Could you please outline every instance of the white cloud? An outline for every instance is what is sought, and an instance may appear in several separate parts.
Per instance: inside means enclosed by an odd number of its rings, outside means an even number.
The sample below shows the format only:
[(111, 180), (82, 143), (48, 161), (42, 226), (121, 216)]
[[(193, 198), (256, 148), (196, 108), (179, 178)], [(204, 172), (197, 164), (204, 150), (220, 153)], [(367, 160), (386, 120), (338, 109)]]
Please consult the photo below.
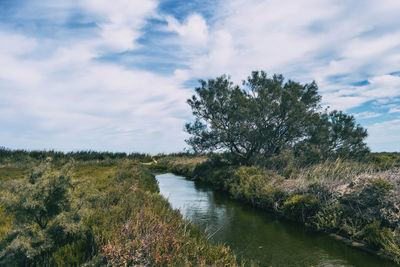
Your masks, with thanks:
[(98, 44), (100, 47), (114, 51), (120, 52), (133, 49), (139, 46), (135, 42), (140, 35), (140, 30), (146, 24), (146, 19), (152, 16), (156, 16), (157, 1), (153, 0), (132, 1), (130, 0), (116, 0), (112, 1), (104, 0), (84, 0), (81, 4), (86, 10), (98, 16), (100, 21), (98, 23), (100, 30), (101, 41)]
[[(382, 2), (368, 1), (340, 2), (328, 0), (318, 1), (298, 1), (221, 0), (208, 28), (208, 35), (207, 49), (200, 54), (197, 51), (186, 56), (186, 62), (192, 69), (188, 72), (191, 77), (214, 77), (223, 73), (230, 74), (236, 82), (246, 78), (252, 70), (263, 69), (271, 73), (284, 73), (287, 77), (304, 82), (317, 81), (325, 103), (337, 109), (350, 109), (371, 100), (399, 96), (400, 92), (398, 80), (386, 74), (400, 69), (400, 25), (396, 14), (400, 13), (400, 7), (396, 1), (386, 0)], [(363, 88), (349, 85), (364, 79), (369, 76), (371, 84)], [(169, 18), (170, 25), (177, 24), (176, 20)], [(185, 47), (185, 41), (181, 39), (182, 47)], [(351, 91), (351, 94), (342, 94), (346, 91)], [(339, 75), (344, 75), (336, 79)]]
[(344, 110), (359, 106), (366, 102), (375, 101), (376, 104), (383, 105), (392, 99), (400, 96), (400, 77), (391, 75), (380, 75), (369, 79), (369, 84), (360, 87), (354, 86), (343, 86), (345, 85), (338, 86), (338, 88), (342, 87), (342, 90), (333, 90), (331, 91), (327, 90), (323, 95), (325, 100), (335, 108)]
[[(37, 41), (31, 38), (26, 37), (22, 35), (4, 33), (0, 32), (0, 60), (1, 64), (0, 69), (0, 81), (2, 81), (5, 86), (12, 86), (12, 82), (15, 80), (18, 80), (26, 86), (29, 86), (38, 82), (41, 80), (43, 75), (33, 68), (28, 64), (20, 64), (26, 61), (21, 59), (26, 55), (35, 50), (38, 46)], [(23, 76), (20, 75), (23, 73)]]
[(366, 119), (379, 117), (383, 115), (384, 114), (380, 113), (365, 111), (367, 112), (363, 112), (355, 114), (353, 115), (358, 119)]
[(394, 120), (377, 123), (367, 127), (369, 135), (367, 141), (373, 151), (379, 151), (396, 152), (400, 151), (400, 134), (399, 136), (400, 128), (400, 119), (396, 119)]
[(172, 16), (167, 16), (166, 20), (168, 23), (168, 30), (172, 31), (177, 33), (181, 39), (182, 44), (191, 48), (200, 48), (207, 44), (208, 38), (208, 28), (205, 19), (201, 15), (194, 13), (189, 16), (182, 24)]
[[(190, 114), (184, 99), (189, 98), (189, 92), (182, 89), (183, 78), (182, 74), (163, 76), (149, 71), (129, 70), (115, 63), (108, 63), (93, 59), (110, 50), (117, 52), (136, 48), (135, 42), (142, 34), (142, 28), (148, 18), (154, 17), (156, 6), (155, 1), (122, 1), (83, 1), (86, 11), (99, 15), (100, 35), (90, 36), (85, 39), (73, 39), (64, 44), (50, 40), (44, 41), (39, 37), (35, 38), (0, 32), (0, 38), (5, 41), (0, 42), (0, 60), (7, 65), (0, 66), (0, 122), (5, 129), (0, 135), (2, 140), (6, 140), (6, 145), (14, 148), (41, 149), (61, 149), (65, 150), (82, 149), (108, 150), (115, 151), (170, 152), (184, 148), (183, 117)], [(46, 49), (38, 43), (48, 46), (48, 53), (44, 56), (33, 56), (39, 48)]]
[(389, 113), (400, 113), (400, 107), (392, 107), (394, 108), (390, 108)]
[(2, 54), (9, 55), (22, 55), (30, 52), (36, 48), (37, 47), (37, 43), (34, 39), (26, 37), (22, 35), (16, 34), (8, 34), (0, 32), (0, 50)]
[[(348, 110), (372, 100), (379, 107), (400, 96), (400, 77), (387, 74), (400, 70), (400, 2), (396, 0), (373, 1), (295, 0), (284, 1), (236, 0), (219, 0), (212, 10), (211, 17), (205, 17), (195, 10), (181, 21), (168, 14), (159, 14), (158, 0), (131, 1), (133, 0), (34, 1), (20, 9), (17, 18), (36, 19), (42, 17), (62, 25), (71, 19), (70, 10), (79, 9), (86, 22), (95, 22), (98, 26), (93, 34), (75, 36), (71, 34), (64, 40), (45, 36), (33, 38), (33, 34), (13, 33), (12, 29), (0, 33), (0, 121), (5, 129), (0, 135), (11, 146), (25, 148), (89, 149), (157, 152), (178, 150), (184, 147), (182, 127), (190, 113), (185, 101), (192, 91), (182, 89), (184, 82), (192, 79), (214, 77), (225, 73), (231, 75), (235, 82), (245, 79), (253, 69), (263, 69), (270, 73), (283, 73), (286, 77), (302, 82), (317, 81), (325, 104), (337, 109)], [(157, 31), (175, 32), (174, 37), (159, 37), (157, 45), (180, 45), (170, 56), (178, 59), (176, 63), (190, 67), (172, 70), (170, 75), (163, 75), (150, 71), (128, 70), (117, 62), (109, 63), (95, 59), (107, 54), (139, 49), (147, 50), (138, 43), (151, 18), (165, 21), (168, 25), (163, 28), (158, 24)], [(399, 139), (394, 135), (398, 121), (370, 125), (370, 138), (373, 148), (390, 148), (389, 143)], [(367, 111), (356, 114), (359, 118), (373, 118), (381, 114)], [(351, 85), (367, 79), (370, 83), (363, 86)], [(387, 107), (391, 113), (399, 112), (397, 107)], [(151, 59), (157, 62), (157, 54)]]
[[(2, 140), (8, 140), (8, 144), (21, 144), (21, 139), (33, 141), (24, 148), (52, 148), (69, 150), (75, 148), (86, 149), (159, 152), (180, 149), (184, 147), (182, 129), (184, 122), (183, 116), (189, 116), (189, 111), (183, 99), (189, 98), (189, 93), (181, 88), (182, 81), (178, 76), (166, 77), (145, 71), (133, 71), (111, 64), (90, 61), (82, 61), (79, 52), (75, 54), (80, 65), (75, 65), (72, 57), (67, 61), (61, 60), (56, 56), (60, 54), (55, 52), (55, 57), (45, 62), (29, 62), (28, 65), (39, 73), (48, 73), (49, 75), (35, 84), (27, 86), (23, 78), (25, 73), (19, 72), (20, 76), (8, 82), (14, 87), (0, 89), (0, 98), (12, 105), (12, 109), (0, 110), (2, 114), (7, 115), (1, 121), (3, 125), (7, 125), (4, 119), (18, 121), (21, 131), (11, 133)], [(25, 123), (27, 119), (36, 122), (34, 126)], [(22, 67), (27, 62), (20, 62), (17, 66)]]

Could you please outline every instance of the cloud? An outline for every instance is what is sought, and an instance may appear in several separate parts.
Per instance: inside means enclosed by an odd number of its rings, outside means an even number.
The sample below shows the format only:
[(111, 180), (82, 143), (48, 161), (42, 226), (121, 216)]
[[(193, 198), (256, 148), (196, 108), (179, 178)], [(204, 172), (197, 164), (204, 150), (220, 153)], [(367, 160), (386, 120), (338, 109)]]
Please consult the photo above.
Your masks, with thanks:
[(382, 113), (368, 112), (367, 110), (366, 112), (362, 112), (360, 113), (354, 114), (354, 117), (358, 119), (366, 119), (379, 117), (383, 115)]
[(389, 113), (400, 113), (400, 107), (392, 107), (394, 108), (390, 108)]
[(398, 134), (400, 131), (400, 119), (396, 119), (394, 120), (376, 123), (368, 127), (367, 126), (369, 135), (367, 141), (373, 151), (379, 151), (396, 152), (400, 151), (400, 135)]
[[(99, 34), (89, 36), (83, 39), (66, 37), (69, 41), (64, 43), (54, 40), (46, 40), (40, 36), (32, 37), (0, 31), (0, 38), (7, 41), (0, 43), (0, 58), (5, 65), (0, 66), (0, 122), (6, 130), (1, 133), (1, 138), (6, 141), (6, 145), (14, 148), (71, 150), (76, 149), (88, 149), (117, 151), (168, 152), (183, 148), (185, 135), (182, 130), (183, 125), (190, 113), (184, 101), (190, 94), (182, 88), (184, 76), (180, 74), (165, 76), (148, 71), (127, 69), (113, 62), (105, 62), (95, 59), (104, 53), (125, 51), (138, 48), (136, 41), (143, 34), (142, 29), (148, 19), (155, 16), (157, 4), (153, 1), (102, 1), (84, 1), (83, 7), (88, 16), (98, 16)], [(48, 53), (43, 55), (39, 52), (44, 48), (40, 44), (47, 46)], [(108, 30), (113, 33), (108, 36)]]
[[(188, 73), (192, 77), (213, 77), (225, 73), (230, 74), (236, 82), (245, 79), (251, 70), (263, 69), (270, 73), (282, 73), (291, 78), (303, 82), (318, 81), (324, 103), (338, 109), (351, 109), (373, 99), (399, 96), (399, 81), (392, 75), (386, 75), (400, 68), (400, 26), (396, 13), (400, 12), (400, 7), (396, 1), (388, 0), (379, 3), (372, 1), (339, 2), (330, 0), (318, 1), (283, 1), (233, 0), (227, 1), (221, 0), (209, 25), (207, 49), (201, 53), (188, 54), (185, 60), (190, 69)], [(351, 84), (366, 78), (372, 83), (368, 86), (355, 86)], [(178, 23), (170, 18), (171, 29)], [(180, 38), (181, 46), (185, 48), (185, 41)], [(340, 79), (331, 78), (342, 75)]]
[(166, 20), (168, 24), (168, 30), (175, 32), (179, 35), (181, 43), (190, 48), (201, 48), (207, 44), (208, 36), (208, 28), (205, 19), (201, 15), (194, 13), (189, 16), (182, 24), (172, 16), (167, 16)]
[[(17, 69), (22, 70), (25, 65), (39, 73), (49, 74), (32, 84), (27, 84), (25, 79), (26, 73), (20, 71), (18, 76), (8, 78), (8, 83), (13, 87), (3, 88), (0, 92), (1, 99), (12, 105), (12, 110), (8, 109), (7, 114), (1, 121), (3, 125), (11, 124), (3, 119), (19, 121), (20, 132), (10, 132), (6, 139), (12, 144), (18, 144), (19, 140), (32, 138), (31, 143), (26, 144), (26, 148), (73, 148), (107, 150), (140, 151), (154, 152), (167, 151), (184, 146), (182, 128), (184, 121), (183, 116), (188, 116), (189, 112), (183, 100), (189, 97), (188, 92), (181, 89), (182, 80), (178, 77), (165, 77), (146, 71), (134, 71), (112, 64), (93, 61), (82, 55), (88, 51), (77, 48), (63, 48), (54, 54), (54, 57), (43, 62), (29, 61), (14, 62)], [(24, 123), (28, 120), (35, 121), (34, 125)]]
[(98, 44), (101, 48), (119, 52), (135, 49), (138, 45), (134, 42), (140, 37), (141, 32), (140, 31), (145, 24), (148, 18), (156, 15), (157, 2), (153, 0), (134, 1), (126, 0), (109, 1), (105, 0), (84, 0), (81, 4), (88, 12), (96, 15), (99, 20), (98, 24), (100, 31), (101, 40)]
[[(188, 4), (178, 1), (173, 8), (160, 8), (161, 2), (154, 0), (133, 1), (129, 0), (96, 0), (70, 1), (33, 0), (15, 3), (15, 7), (0, 20), (0, 121), (4, 129), (0, 136), (8, 146), (24, 148), (86, 149), (159, 152), (177, 151), (184, 147), (185, 134), (182, 130), (184, 122), (191, 119), (185, 100), (192, 94), (192, 88), (184, 88), (188, 81), (211, 78), (228, 73), (237, 84), (254, 70), (262, 69), (271, 74), (282, 73), (288, 78), (305, 83), (314, 80), (318, 83), (324, 105), (354, 113), (359, 119), (378, 118), (389, 122), (369, 125), (371, 144), (375, 150), (390, 148), (389, 143), (398, 140), (394, 133), (397, 121), (392, 118), (400, 111), (392, 100), (400, 97), (400, 22), (398, 18), (400, 2), (396, 0), (373, 1), (295, 0), (284, 1), (236, 0), (198, 1)], [(172, 68), (167, 74), (158, 72), (162, 61)], [(387, 140), (381, 139), (387, 126)], [(200, 6), (190, 12), (187, 6)], [(367, 103), (373, 103), (373, 109), (366, 109)]]

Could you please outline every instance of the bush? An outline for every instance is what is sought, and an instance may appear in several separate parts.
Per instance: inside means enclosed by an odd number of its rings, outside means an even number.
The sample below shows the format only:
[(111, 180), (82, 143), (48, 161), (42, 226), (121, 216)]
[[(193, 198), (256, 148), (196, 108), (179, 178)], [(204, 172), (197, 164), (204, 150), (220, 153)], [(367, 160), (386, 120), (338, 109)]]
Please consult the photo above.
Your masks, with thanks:
[[(390, 222), (385, 220), (383, 216), (386, 214), (387, 208), (398, 205), (400, 199), (393, 199), (394, 203), (387, 203), (386, 199), (388, 195), (395, 187), (395, 185), (386, 179), (378, 177), (361, 177), (352, 183), (351, 183), (346, 193), (339, 200), (342, 205), (344, 212), (350, 217), (354, 217), (361, 220), (361, 226), (364, 226), (374, 220), (385, 221), (386, 227)], [(393, 214), (387, 218), (392, 217)]]
[(377, 221), (374, 222), (370, 224), (369, 224), (364, 228), (363, 233), (364, 238), (370, 246), (377, 249), (381, 249), (387, 244), (393, 242), (393, 234), (390, 229), (385, 227), (381, 227), (381, 223)]
[(364, 238), (370, 246), (376, 249), (380, 249), (385, 254), (393, 256), (395, 262), (400, 263), (400, 256), (399, 237), (396, 238), (393, 233), (389, 228), (382, 226), (380, 222), (376, 221), (372, 223), (367, 225), (363, 230)]
[(193, 172), (194, 176), (199, 180), (207, 184), (213, 185), (218, 189), (224, 189), (225, 183), (233, 174), (236, 168), (235, 166), (231, 166), (220, 157), (216, 157), (197, 165), (196, 166)]
[(282, 211), (285, 216), (299, 221), (304, 222), (308, 221), (310, 217), (314, 216), (318, 210), (320, 206), (320, 202), (310, 194), (294, 194), (286, 200), (283, 204)]
[(150, 165), (149, 164), (149, 168), (153, 171), (157, 173), (163, 173), (168, 171), (169, 169), (168, 165), (164, 162), (157, 162), (159, 163), (154, 163)]
[(389, 191), (395, 188), (395, 185), (390, 182), (390, 181), (383, 179), (380, 177), (372, 179), (369, 180), (365, 189), (366, 193), (370, 193), (378, 196), (379, 197), (386, 195)]
[(68, 264), (70, 266), (78, 266), (85, 262), (88, 258), (92, 249), (92, 244), (91, 240), (79, 240), (61, 247), (56, 250), (52, 255), (50, 259), (50, 266), (64, 266)]
[(243, 200), (259, 207), (268, 208), (274, 208), (276, 202), (279, 202), (283, 197), (282, 191), (272, 183), (272, 179), (283, 179), (278, 175), (257, 167), (240, 167), (232, 176), (232, 177), (225, 182), (225, 187), (234, 198)]
[(79, 240), (87, 238), (87, 230), (83, 225), (77, 209), (71, 209), (72, 199), (69, 191), (71, 187), (70, 177), (66, 169), (61, 172), (52, 172), (48, 163), (41, 166), (31, 173), (29, 179), (16, 182), (11, 188), (12, 196), (7, 199), (3, 199), (7, 214), (11, 214), (15, 219), (10, 233), (4, 241), (4, 248), (0, 254), (0, 263), (5, 264), (28, 265), (36, 265), (34, 264), (46, 265), (50, 260), (51, 254), (61, 247)]
[(9, 214), (7, 214), (5, 209), (4, 207), (0, 205), (0, 242), (5, 238), (7, 237), (10, 230), (12, 226), (13, 220), (13, 216)]
[(314, 226), (319, 230), (328, 231), (336, 231), (340, 230), (341, 226), (342, 226), (343, 214), (340, 204), (334, 204), (332, 205), (320, 207), (322, 208), (316, 213), (315, 218)]

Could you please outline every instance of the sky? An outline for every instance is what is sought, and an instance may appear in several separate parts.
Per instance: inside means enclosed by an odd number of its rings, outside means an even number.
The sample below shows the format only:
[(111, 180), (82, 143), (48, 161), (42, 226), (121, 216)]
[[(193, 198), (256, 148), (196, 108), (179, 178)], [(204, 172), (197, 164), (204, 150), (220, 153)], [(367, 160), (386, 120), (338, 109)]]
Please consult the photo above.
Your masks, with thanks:
[(184, 123), (194, 120), (186, 101), (193, 93), (199, 79), (208, 79), (227, 74), (238, 84), (254, 70), (263, 70), (270, 74), (278, 73), (301, 83), (317, 82), (323, 105), (354, 115), (357, 121), (369, 131), (367, 142), (372, 151), (400, 151), (400, 0), (355, 0), (351, 1), (319, 0), (140, 0), (0, 0), (0, 146), (13, 149), (77, 151), (82, 150), (164, 153), (181, 151), (186, 147)]

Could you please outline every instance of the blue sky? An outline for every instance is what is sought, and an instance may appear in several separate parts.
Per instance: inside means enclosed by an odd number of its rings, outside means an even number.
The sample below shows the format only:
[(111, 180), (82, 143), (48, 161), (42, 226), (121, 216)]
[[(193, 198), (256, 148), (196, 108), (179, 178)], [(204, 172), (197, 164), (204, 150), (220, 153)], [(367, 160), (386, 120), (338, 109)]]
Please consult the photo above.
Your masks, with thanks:
[(325, 106), (353, 114), (361, 125), (368, 129), (369, 135), (367, 142), (373, 151), (400, 151), (400, 19), (400, 0), (357, 0), (353, 1), (311, 0), (268, 1), (256, 0), (165, 0), (161, 1), (153, 0), (0, 0), (0, 146), (29, 149), (134, 151), (151, 153), (180, 151), (185, 147), (183, 125), (192, 118), (186, 99), (191, 96), (198, 79), (214, 78), (222, 74), (229, 74), (236, 83), (245, 79), (252, 70), (264, 70), (271, 74), (278, 73), (302, 83), (316, 81)]

